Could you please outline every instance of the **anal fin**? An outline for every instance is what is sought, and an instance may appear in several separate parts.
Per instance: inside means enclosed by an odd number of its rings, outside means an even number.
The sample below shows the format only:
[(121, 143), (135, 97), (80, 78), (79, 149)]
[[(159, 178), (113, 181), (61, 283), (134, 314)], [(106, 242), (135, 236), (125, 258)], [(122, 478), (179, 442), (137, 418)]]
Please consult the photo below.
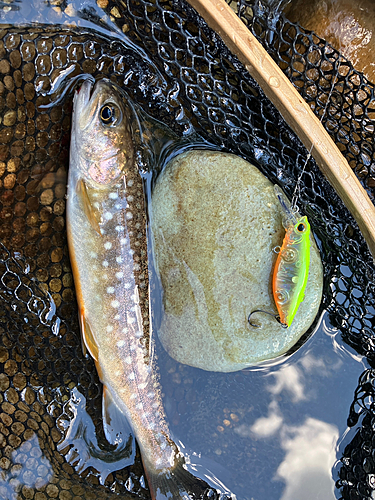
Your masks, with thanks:
[(79, 474), (93, 469), (99, 472), (98, 478), (101, 485), (104, 485), (109, 474), (134, 464), (135, 447), (134, 443), (134, 439), (131, 435), (127, 442), (121, 447), (116, 448), (115, 450), (103, 449), (99, 445), (94, 424), (86, 409), (86, 399), (75, 387), (72, 391), (70, 400), (68, 401), (69, 415), (73, 415), (63, 440), (57, 445), (59, 451), (63, 451), (65, 459)]
[[(108, 442), (113, 445), (123, 447), (126, 443), (128, 447), (130, 436), (134, 439), (132, 430), (125, 415), (115, 403), (110, 392), (105, 385), (103, 388), (103, 397), (102, 412), (104, 433)], [(132, 446), (133, 454), (135, 451), (135, 445), (133, 441)]]

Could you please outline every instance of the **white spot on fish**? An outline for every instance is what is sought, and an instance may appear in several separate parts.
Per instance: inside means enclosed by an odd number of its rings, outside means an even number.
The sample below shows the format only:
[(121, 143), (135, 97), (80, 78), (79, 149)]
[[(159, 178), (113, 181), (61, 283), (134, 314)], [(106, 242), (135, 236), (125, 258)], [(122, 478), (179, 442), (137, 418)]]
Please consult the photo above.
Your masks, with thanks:
[(119, 257), (116, 257), (116, 262), (120, 264), (123, 262), (123, 258), (121, 256), (117, 256)]
[(112, 247), (112, 243), (108, 241), (109, 242), (105, 242), (104, 247), (106, 250), (110, 250)]
[(136, 319), (133, 317), (131, 317), (128, 319), (128, 323), (131, 324), (135, 323)]
[(141, 402), (136, 405), (136, 409), (143, 409), (143, 405)]
[(133, 214), (131, 212), (127, 212), (126, 214), (126, 218), (129, 220), (133, 218)]
[(128, 328), (124, 327), (122, 331), (124, 333), (128, 333)]
[(134, 198), (132, 195), (128, 195), (127, 198), (128, 201), (131, 202), (135, 199)]
[(142, 414), (142, 418), (146, 420), (150, 415), (150, 413), (148, 412), (146, 412)]
[(109, 325), (108, 325), (106, 329), (107, 332), (110, 333), (113, 331), (113, 326)]
[(136, 399), (137, 398), (137, 394), (134, 393), (130, 395), (130, 399), (133, 400), (131, 399)]
[(160, 447), (163, 451), (166, 447), (166, 443), (167, 442), (163, 441), (160, 446)]
[(112, 199), (117, 199), (118, 197), (118, 193), (116, 192), (113, 192), (109, 193), (109, 198)]
[(139, 271), (140, 269), (140, 265), (136, 263), (134, 265), (134, 269), (135, 271)]
[(129, 380), (135, 380), (135, 376), (134, 372), (131, 372), (128, 376)]
[(138, 386), (140, 390), (144, 390), (147, 386), (149, 384), (145, 383), (140, 383), (142, 384), (138, 384), (140, 385)]
[(102, 263), (103, 268), (104, 267), (108, 267), (109, 265), (108, 261), (104, 260)]
[(129, 365), (132, 363), (132, 360), (131, 356), (127, 356), (124, 360), (126, 364), (130, 364)]
[(108, 286), (106, 290), (108, 294), (113, 294), (115, 290), (115, 288), (111, 286), (109, 288)]
[(155, 392), (151, 391), (147, 394), (147, 397), (151, 398), (155, 397)]
[(142, 332), (138, 330), (139, 331), (136, 331), (134, 335), (135, 335), (136, 338), (141, 338), (142, 336)]
[(125, 289), (127, 289), (131, 288), (131, 284), (129, 283), (125, 283), (124, 286)]
[(129, 251), (130, 256), (131, 255), (135, 254), (134, 253), (134, 252), (131, 248)]
[(111, 220), (113, 218), (113, 214), (110, 212), (105, 212), (104, 214), (104, 218), (107, 220)]
[(125, 245), (127, 243), (127, 239), (125, 238), (121, 238), (120, 240), (120, 244), (123, 245)]
[(116, 375), (117, 377), (121, 376), (122, 372), (120, 371), (116, 371), (115, 373), (115, 377)]
[(130, 346), (130, 350), (132, 351), (136, 350), (137, 346), (133, 344)]
[(117, 232), (121, 232), (125, 230), (124, 226), (120, 225), (119, 225), (115, 227), (115, 229)]
[(121, 341), (118, 341), (116, 345), (120, 348), (125, 346), (125, 341), (123, 340), (119, 340)]
[(91, 258), (97, 258), (97, 253), (96, 253), (92, 251), (91, 251), (89, 255), (90, 255)]
[(115, 275), (117, 279), (119, 279), (123, 278), (124, 274), (123, 272), (117, 272)]
[(118, 313), (116, 316), (115, 314), (114, 320), (118, 321), (119, 319), (120, 321), (120, 316)]
[(131, 187), (134, 183), (135, 182), (131, 179), (129, 179), (127, 183), (127, 185)]
[(94, 208), (99, 209), (100, 207), (99, 202), (94, 202), (93, 204)]
[(150, 430), (156, 429), (155, 428), (155, 424), (154, 422), (150, 422), (148, 426)]
[(118, 308), (120, 305), (119, 301), (115, 300), (111, 302), (111, 306), (114, 308)]

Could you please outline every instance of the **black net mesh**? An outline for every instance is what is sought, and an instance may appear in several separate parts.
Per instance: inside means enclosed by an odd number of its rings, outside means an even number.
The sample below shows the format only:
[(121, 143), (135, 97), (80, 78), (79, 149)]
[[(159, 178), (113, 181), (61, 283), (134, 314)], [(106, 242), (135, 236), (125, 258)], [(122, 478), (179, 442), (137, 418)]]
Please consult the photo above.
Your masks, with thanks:
[[(0, 497), (9, 495), (9, 478), (14, 478), (18, 499), (37, 498), (36, 490), (46, 498), (77, 499), (104, 498), (132, 493), (148, 499), (139, 454), (134, 465), (110, 475), (104, 485), (99, 484), (98, 473), (92, 468), (82, 476), (64, 459), (64, 450), (58, 452), (57, 444), (72, 417), (71, 404), (74, 387), (84, 395), (102, 448), (107, 447), (101, 427), (101, 389), (93, 363), (82, 356), (75, 298), (67, 250), (65, 228), (65, 182), (68, 160), (72, 83), (83, 73), (91, 73), (96, 79), (106, 75), (115, 81), (152, 116), (162, 121), (180, 135), (192, 129), (212, 144), (239, 155), (256, 164), (272, 180), (276, 180), (290, 196), (305, 164), (307, 152), (241, 64), (228, 51), (219, 39), (185, 2), (169, 0), (127, 0), (120, 2), (108, 1), (100, 2), (107, 13), (134, 44), (134, 50), (117, 37), (74, 27), (4, 27), (0, 32), (0, 109), (3, 118), (0, 127), (0, 273), (1, 312), (0, 385), (1, 393), (0, 460), (7, 482), (0, 481)], [(370, 498), (373, 466), (372, 459), (373, 406), (366, 401), (372, 398), (375, 363), (374, 326), (374, 270), (371, 256), (355, 221), (310, 158), (302, 175), (300, 205), (309, 218), (321, 252), (325, 275), (323, 307), (328, 311), (332, 325), (339, 329), (345, 342), (358, 353), (365, 356), (371, 368), (360, 381), (357, 396), (349, 417), (350, 425), (361, 423), (353, 440), (343, 452), (337, 486), (343, 498)], [(240, 1), (237, 6), (240, 16), (278, 63), (319, 116), (328, 130), (372, 198), (375, 181), (373, 162), (374, 95), (372, 85), (323, 40), (280, 17), (274, 20), (260, 3)], [(17, 465), (30, 458), (34, 459), (30, 474), (44, 474), (44, 469), (31, 448), (21, 448), (35, 433), (53, 465), (54, 479), (37, 490), (16, 484), (37, 484), (37, 479), (17, 478)], [(86, 8), (81, 16), (101, 25), (93, 9)], [(59, 7), (62, 11), (69, 6), (62, 2)], [(333, 85), (330, 103), (326, 99)], [(50, 296), (56, 305), (54, 312)]]
[(374, 84), (368, 81), (366, 77), (354, 69), (350, 62), (324, 40), (295, 23), (291, 23), (281, 15), (275, 15), (268, 11), (262, 2), (245, 1), (230, 2), (243, 22), (262, 44), (320, 119), (372, 199), (374, 198), (375, 175), (374, 158), (375, 151), (373, 142), (375, 110)]

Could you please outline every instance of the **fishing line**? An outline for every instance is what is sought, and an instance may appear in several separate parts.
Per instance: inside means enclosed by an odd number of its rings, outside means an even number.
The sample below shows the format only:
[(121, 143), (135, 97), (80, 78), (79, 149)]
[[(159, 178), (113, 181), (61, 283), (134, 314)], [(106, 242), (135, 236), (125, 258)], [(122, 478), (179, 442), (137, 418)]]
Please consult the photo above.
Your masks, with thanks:
[[(291, 210), (294, 212), (298, 211), (297, 206), (297, 201), (300, 195), (301, 189), (300, 184), (307, 165), (312, 155), (312, 151), (314, 147), (314, 143), (312, 143), (302, 169), (297, 179), (297, 182), (293, 194), (291, 204)], [(327, 99), (320, 121), (322, 123), (327, 111), (332, 95), (335, 85), (338, 80), (338, 76), (341, 63), (339, 58), (337, 70), (335, 75), (333, 78), (333, 82), (327, 97)]]

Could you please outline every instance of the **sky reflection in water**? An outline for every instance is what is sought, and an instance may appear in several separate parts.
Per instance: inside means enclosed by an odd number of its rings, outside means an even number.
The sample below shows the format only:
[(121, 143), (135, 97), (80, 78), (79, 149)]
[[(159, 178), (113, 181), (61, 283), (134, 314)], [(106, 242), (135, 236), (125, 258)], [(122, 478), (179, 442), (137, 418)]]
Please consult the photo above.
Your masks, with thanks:
[[(236, 494), (238, 499), (263, 500), (270, 498), (277, 500), (316, 499), (333, 500), (335, 496), (335, 480), (332, 475), (332, 470), (339, 457), (338, 442), (347, 430), (347, 418), (359, 377), (365, 367), (363, 359), (349, 350), (341, 339), (340, 332), (331, 329), (326, 314), (316, 332), (297, 352), (276, 366), (241, 372), (242, 383), (235, 382), (236, 374), (212, 374), (189, 368), (189, 375), (195, 378), (200, 395), (198, 409), (187, 409), (177, 426), (172, 424), (172, 430), (187, 447), (227, 469), (225, 484)], [(166, 405), (168, 416), (173, 423), (173, 403), (168, 396), (168, 388), (171, 378), (164, 373), (162, 367), (162, 382), (167, 394)], [(226, 406), (238, 417), (238, 421), (222, 423), (217, 419)], [(211, 424), (202, 424), (203, 419), (211, 419)]]
[[(0, 474), (0, 498), (3, 500), (17, 500), (19, 498), (19, 493), (25, 486), (27, 490), (33, 488), (41, 488), (49, 483), (54, 476), (51, 464), (43, 454), (38, 441), (36, 434), (33, 434), (31, 438), (21, 444), (19, 448), (12, 452), (10, 459), (11, 464), (15, 464), (7, 470), (3, 470)], [(5, 465), (3, 457), (1, 467)]]

